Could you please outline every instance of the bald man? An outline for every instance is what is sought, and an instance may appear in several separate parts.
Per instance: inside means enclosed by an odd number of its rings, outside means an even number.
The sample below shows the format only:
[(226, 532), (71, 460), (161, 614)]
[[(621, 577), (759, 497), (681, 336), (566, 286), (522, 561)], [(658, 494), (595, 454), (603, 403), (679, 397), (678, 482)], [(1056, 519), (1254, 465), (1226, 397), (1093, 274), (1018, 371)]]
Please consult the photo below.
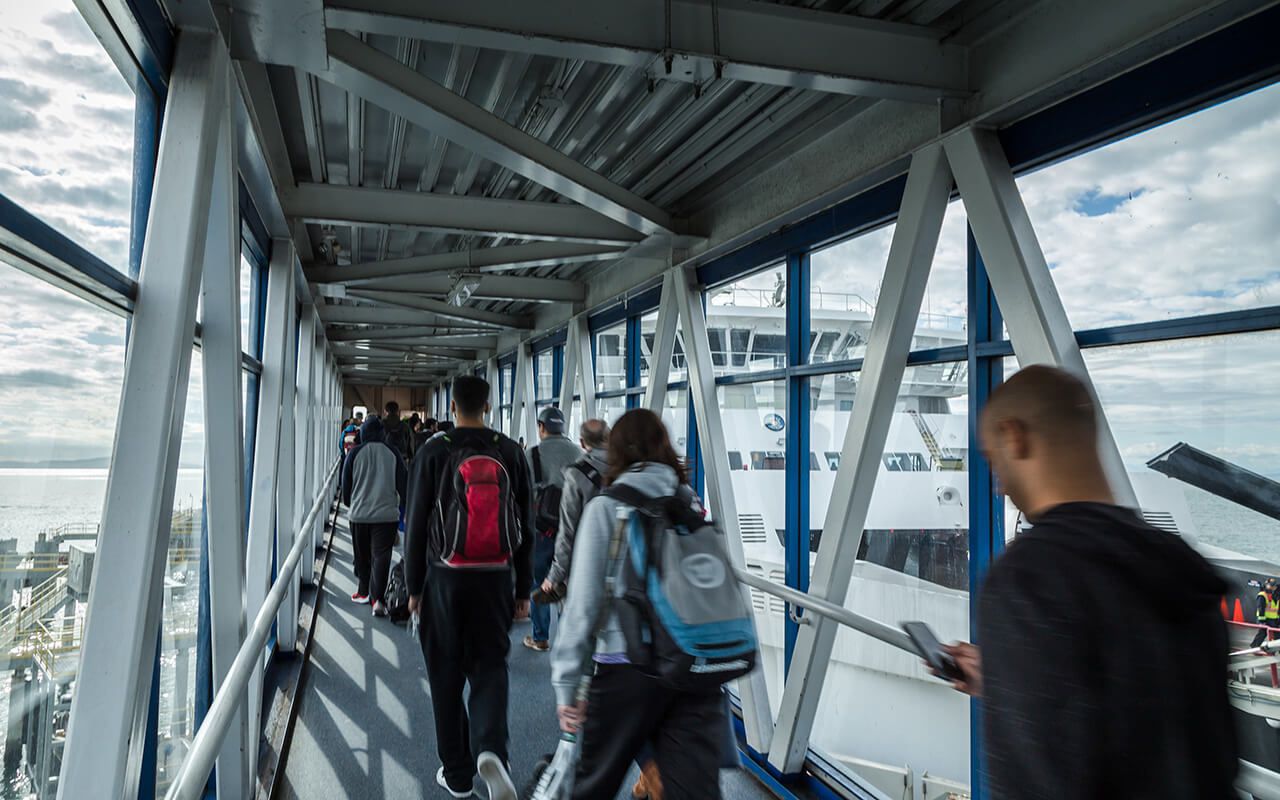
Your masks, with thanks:
[(955, 688), (983, 699), (987, 782), (992, 800), (1098, 800), (1102, 798), (1230, 800), (1237, 761), (1233, 726), (1225, 688), (1228, 642), (1218, 606), (1226, 586), (1206, 561), (1178, 536), (1150, 527), (1134, 511), (1116, 505), (1097, 452), (1097, 421), (1092, 395), (1078, 379), (1060, 369), (1034, 365), (1018, 372), (994, 392), (980, 418), (979, 442), (1006, 495), (1033, 523), (994, 563), (980, 594), (977, 621), (978, 646), (962, 643), (948, 648), (966, 677)]

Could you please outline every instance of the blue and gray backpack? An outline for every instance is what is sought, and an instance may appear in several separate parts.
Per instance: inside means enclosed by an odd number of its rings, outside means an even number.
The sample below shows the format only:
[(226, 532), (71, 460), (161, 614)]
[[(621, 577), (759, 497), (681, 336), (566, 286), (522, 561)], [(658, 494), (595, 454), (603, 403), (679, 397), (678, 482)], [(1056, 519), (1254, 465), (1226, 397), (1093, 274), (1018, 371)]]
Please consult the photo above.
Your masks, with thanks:
[(684, 487), (673, 497), (650, 497), (626, 485), (612, 485), (604, 493), (633, 510), (627, 523), (627, 552), (615, 608), (627, 645), (627, 658), (635, 667), (660, 679), (666, 686), (683, 691), (711, 690), (754, 669), (757, 657), (757, 641), (751, 611), (734, 576), (719, 529), (704, 519), (691, 491)]

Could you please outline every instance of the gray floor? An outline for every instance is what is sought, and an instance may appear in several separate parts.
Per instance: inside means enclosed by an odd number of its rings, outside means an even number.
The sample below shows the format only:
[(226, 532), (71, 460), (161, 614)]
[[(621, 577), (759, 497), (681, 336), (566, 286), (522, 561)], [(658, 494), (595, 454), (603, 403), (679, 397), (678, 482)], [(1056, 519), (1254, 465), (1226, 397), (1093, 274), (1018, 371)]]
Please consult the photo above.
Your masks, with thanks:
[[(427, 679), (420, 648), (403, 627), (372, 617), (369, 606), (352, 604), (350, 597), (356, 586), (351, 564), (351, 547), (344, 521), (340, 523), (328, 569), (298, 716), (284, 771), (281, 796), (287, 800), (295, 798), (448, 798), (434, 782), (438, 766)], [(529, 623), (518, 623), (512, 632), (510, 725), (513, 778), (519, 788), (527, 781), (538, 758), (554, 749), (557, 733), (547, 657), (520, 646)], [(723, 771), (722, 784), (726, 800), (771, 797), (760, 784), (745, 773)], [(629, 782), (618, 797), (630, 798)]]

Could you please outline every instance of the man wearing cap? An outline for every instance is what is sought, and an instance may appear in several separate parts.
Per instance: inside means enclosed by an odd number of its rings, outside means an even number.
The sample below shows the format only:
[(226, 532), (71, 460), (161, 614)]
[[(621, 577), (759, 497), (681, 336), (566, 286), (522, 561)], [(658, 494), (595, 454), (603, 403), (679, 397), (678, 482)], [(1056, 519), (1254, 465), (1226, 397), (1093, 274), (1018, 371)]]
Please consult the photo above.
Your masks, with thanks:
[[(559, 508), (564, 479), (563, 470), (583, 456), (583, 450), (564, 435), (565, 418), (563, 412), (555, 406), (548, 406), (541, 411), (538, 417), (539, 443), (526, 451), (534, 484), (535, 509), (534, 586), (538, 586), (548, 576), (554, 556), (556, 536), (559, 524)], [(550, 606), (535, 604), (529, 609), (533, 632), (524, 638), (524, 646), (543, 653), (549, 649)]]

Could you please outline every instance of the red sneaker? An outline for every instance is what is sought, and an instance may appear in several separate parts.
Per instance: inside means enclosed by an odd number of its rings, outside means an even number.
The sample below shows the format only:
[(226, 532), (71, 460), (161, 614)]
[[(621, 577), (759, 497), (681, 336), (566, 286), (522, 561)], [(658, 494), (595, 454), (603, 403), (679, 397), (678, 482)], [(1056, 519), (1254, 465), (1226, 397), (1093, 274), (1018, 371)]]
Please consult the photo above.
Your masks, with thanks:
[(364, 594), (357, 592), (351, 596), (352, 601), (358, 604), (367, 604), (370, 602), (368, 596)]

